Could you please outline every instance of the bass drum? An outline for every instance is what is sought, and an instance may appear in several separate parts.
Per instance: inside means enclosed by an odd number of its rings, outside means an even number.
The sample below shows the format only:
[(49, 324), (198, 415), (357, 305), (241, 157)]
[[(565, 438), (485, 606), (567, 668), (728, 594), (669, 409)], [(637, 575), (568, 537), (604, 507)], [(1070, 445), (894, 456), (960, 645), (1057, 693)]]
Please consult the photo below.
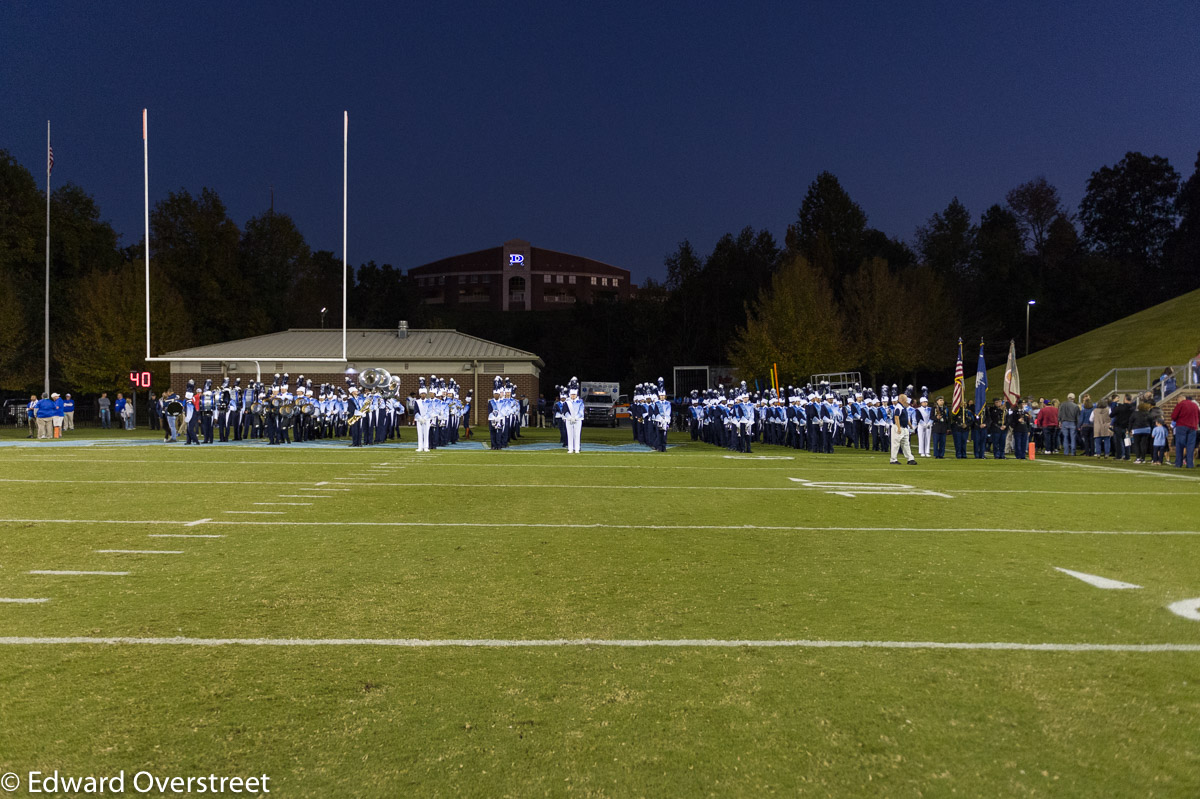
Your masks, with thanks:
[(177, 399), (171, 399), (165, 406), (165, 413), (168, 415), (182, 415), (185, 409), (183, 403)]

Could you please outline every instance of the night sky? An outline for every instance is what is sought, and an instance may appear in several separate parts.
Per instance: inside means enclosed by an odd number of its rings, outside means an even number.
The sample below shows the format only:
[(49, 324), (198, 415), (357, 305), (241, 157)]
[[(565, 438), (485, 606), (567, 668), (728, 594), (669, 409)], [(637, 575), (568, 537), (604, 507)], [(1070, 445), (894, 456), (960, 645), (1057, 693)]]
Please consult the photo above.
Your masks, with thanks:
[(277, 210), (291, 214), (313, 248), (341, 252), (342, 111), (350, 113), (349, 260), (410, 266), (518, 238), (629, 268), (636, 280), (663, 275), (662, 259), (685, 237), (706, 253), (721, 234), (748, 226), (770, 229), (781, 243), (809, 184), (822, 169), (834, 172), (876, 228), (909, 241), (915, 228), (957, 194), (975, 216), (1020, 182), (1044, 173), (1074, 209), (1091, 172), (1133, 150), (1166, 156), (1186, 179), (1200, 147), (1200, 3), (1169, 3), (544, 3), (121, 3), (6, 0), (0, 6), (0, 144), (44, 182), (45, 123), (51, 120), (56, 161), (53, 183), (75, 182), (91, 193), (126, 245), (139, 242), (142, 228), (141, 108), (149, 107), (151, 202), (173, 190), (215, 188), (239, 225), (267, 209), (272, 185)]

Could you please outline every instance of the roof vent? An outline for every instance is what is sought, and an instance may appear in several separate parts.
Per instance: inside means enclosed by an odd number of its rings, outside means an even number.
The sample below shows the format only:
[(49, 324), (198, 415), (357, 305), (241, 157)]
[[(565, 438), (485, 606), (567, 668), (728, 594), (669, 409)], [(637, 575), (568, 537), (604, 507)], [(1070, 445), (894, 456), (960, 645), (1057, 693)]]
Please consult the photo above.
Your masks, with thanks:
[(398, 328), (397, 333), (399, 339), (406, 339), (408, 335), (408, 322), (405, 320), (400, 320), (398, 324)]

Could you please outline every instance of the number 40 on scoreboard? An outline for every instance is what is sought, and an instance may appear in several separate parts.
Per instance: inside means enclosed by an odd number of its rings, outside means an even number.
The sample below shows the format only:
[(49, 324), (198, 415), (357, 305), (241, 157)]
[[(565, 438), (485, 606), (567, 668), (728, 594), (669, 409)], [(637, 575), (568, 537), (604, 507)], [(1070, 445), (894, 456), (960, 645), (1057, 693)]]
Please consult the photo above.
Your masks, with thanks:
[(152, 377), (151, 372), (147, 371), (130, 371), (129, 378), (135, 387), (148, 389), (151, 387)]

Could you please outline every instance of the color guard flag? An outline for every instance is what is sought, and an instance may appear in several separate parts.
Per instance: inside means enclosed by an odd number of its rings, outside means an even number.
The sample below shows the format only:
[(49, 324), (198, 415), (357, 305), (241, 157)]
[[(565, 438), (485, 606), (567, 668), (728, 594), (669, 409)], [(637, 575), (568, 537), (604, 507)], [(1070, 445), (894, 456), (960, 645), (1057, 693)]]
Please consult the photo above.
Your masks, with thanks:
[(961, 414), (963, 406), (964, 392), (964, 376), (962, 358), (962, 338), (958, 339), (958, 353), (954, 377), (954, 384), (951, 411), (952, 414)]
[(984, 355), (984, 343), (981, 339), (977, 369), (975, 377), (975, 407), (977, 413), (982, 412), (986, 402), (986, 392), (988, 385)]
[(47, 175), (50, 176), (54, 162), (54, 158), (52, 146), (51, 147), (48, 142), (48, 158)]
[(1015, 405), (1020, 399), (1020, 386), (1016, 358), (1015, 341), (1010, 340), (1010, 348), (1005, 373), (1003, 391), (1006, 401)]

